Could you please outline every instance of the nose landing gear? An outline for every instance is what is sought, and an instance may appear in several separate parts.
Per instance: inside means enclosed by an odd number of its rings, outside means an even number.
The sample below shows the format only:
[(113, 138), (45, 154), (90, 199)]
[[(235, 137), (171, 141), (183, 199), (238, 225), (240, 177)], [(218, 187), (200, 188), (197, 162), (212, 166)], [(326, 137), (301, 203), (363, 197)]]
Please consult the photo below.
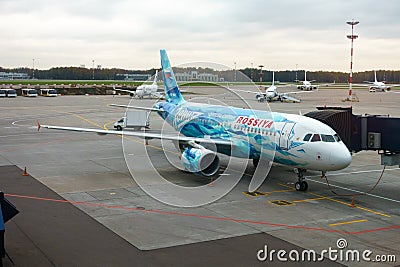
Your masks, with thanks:
[(295, 170), (297, 173), (298, 177), (298, 181), (295, 183), (295, 187), (296, 191), (306, 191), (308, 188), (308, 184), (305, 180), (304, 173), (307, 171), (304, 169), (295, 169)]

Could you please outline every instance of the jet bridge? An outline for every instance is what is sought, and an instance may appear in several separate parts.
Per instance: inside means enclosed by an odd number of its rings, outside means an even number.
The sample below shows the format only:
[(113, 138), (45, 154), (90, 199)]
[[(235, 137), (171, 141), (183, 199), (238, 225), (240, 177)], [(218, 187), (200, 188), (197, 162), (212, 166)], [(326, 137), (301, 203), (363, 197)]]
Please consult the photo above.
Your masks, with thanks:
[(317, 111), (313, 111), (304, 115), (316, 119), (328, 125), (336, 131), (351, 152), (356, 153), (363, 150), (372, 150), (377, 151), (381, 156), (381, 164), (391, 166), (396, 165), (400, 165), (400, 139), (398, 136), (400, 132), (400, 118), (391, 117), (388, 115), (373, 115), (369, 114), (359, 115), (353, 115), (351, 107), (347, 108), (341, 107), (317, 107)]

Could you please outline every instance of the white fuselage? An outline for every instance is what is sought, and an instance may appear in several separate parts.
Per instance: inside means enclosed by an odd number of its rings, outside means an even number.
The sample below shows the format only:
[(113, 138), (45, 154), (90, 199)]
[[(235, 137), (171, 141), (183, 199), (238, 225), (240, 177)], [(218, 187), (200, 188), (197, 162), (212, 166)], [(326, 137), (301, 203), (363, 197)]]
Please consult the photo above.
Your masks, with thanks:
[(390, 86), (387, 85), (383, 82), (377, 82), (377, 81), (373, 83), (370, 87), (370, 89), (380, 90), (381, 91), (385, 91), (390, 90)]
[(143, 98), (145, 96), (151, 96), (155, 93), (157, 92), (158, 86), (153, 84), (151, 85), (140, 85), (136, 90), (135, 95), (139, 97), (139, 98)]
[(278, 96), (277, 87), (274, 85), (272, 85), (266, 89), (266, 98), (269, 100), (271, 100)]
[(271, 155), (271, 151), (274, 152), (273, 162), (296, 168), (324, 171), (339, 170), (348, 166), (351, 162), (351, 155), (345, 144), (341, 141), (333, 129), (318, 120), (299, 115), (243, 109), (233, 107), (219, 106), (186, 102), (177, 106), (164, 102), (160, 102), (155, 106), (164, 110), (160, 115), (179, 132), (190, 137), (201, 137), (206, 136), (222, 138), (227, 138), (235, 144), (233, 150), (228, 154), (235, 157), (250, 158), (259, 158), (262, 152)]
[(310, 81), (302, 81), (302, 84), (297, 86), (298, 89), (303, 90), (309, 91), (317, 88), (315, 87), (317, 86), (313, 86)]

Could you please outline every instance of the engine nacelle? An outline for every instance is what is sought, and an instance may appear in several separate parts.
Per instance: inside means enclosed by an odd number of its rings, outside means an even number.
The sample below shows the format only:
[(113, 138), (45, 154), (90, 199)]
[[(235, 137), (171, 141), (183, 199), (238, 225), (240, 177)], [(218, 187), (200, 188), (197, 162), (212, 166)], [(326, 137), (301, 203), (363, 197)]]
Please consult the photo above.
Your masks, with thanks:
[(136, 94), (133, 92), (132, 91), (129, 95), (131, 96), (129, 97), (135, 97)]
[(219, 170), (220, 166), (220, 162), (218, 157), (216, 153), (201, 146), (198, 146), (198, 148), (190, 147), (186, 148), (183, 152), (181, 157), (181, 161), (186, 170), (198, 174), (202, 175), (207, 177), (215, 175)]

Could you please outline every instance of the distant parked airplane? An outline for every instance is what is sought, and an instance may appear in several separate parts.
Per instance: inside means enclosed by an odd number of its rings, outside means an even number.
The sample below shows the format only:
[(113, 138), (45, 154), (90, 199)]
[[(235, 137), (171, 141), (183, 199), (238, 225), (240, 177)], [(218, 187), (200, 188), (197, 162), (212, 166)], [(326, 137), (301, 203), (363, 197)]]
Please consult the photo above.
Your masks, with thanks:
[(296, 82), (300, 82), (302, 84), (298, 85), (297, 84), (297, 89), (301, 90), (308, 91), (312, 90), (317, 89), (321, 86), (328, 86), (333, 84), (335, 83), (324, 84), (314, 85), (311, 83), (317, 81), (315, 80), (307, 81), (306, 74), (307, 73), (305, 70), (305, 74), (304, 81), (296, 80)]
[(119, 91), (128, 92), (131, 97), (135, 97), (135, 96), (141, 99), (145, 96), (160, 98), (164, 95), (158, 92), (157, 79), (158, 70), (156, 70), (153, 83), (149, 85), (147, 84), (143, 84), (139, 86), (138, 86), (136, 90), (132, 90), (118, 89), (114, 87), (114, 90)]
[(283, 102), (284, 101), (296, 103), (300, 103), (301, 101), (300, 99), (290, 96), (290, 94), (292, 94), (305, 93), (300, 91), (288, 92), (282, 93), (278, 92), (278, 88), (281, 87), (287, 87), (291, 85), (285, 85), (279, 86), (281, 85), (275, 85), (274, 76), (274, 72), (272, 72), (272, 82), (271, 86), (265, 88), (265, 93), (261, 93), (253, 91), (248, 91), (236, 89), (232, 89), (230, 90), (236, 91), (250, 93), (256, 94), (256, 99), (260, 102), (264, 102), (266, 99), (268, 102), (275, 101), (279, 101)]
[(368, 81), (363, 81), (368, 84), (357, 84), (355, 85), (362, 86), (369, 86), (370, 90), (370, 92), (374, 92), (377, 90), (384, 92), (392, 90), (391, 89), (391, 87), (396, 87), (400, 86), (400, 84), (393, 84), (387, 85), (382, 81), (377, 81), (377, 78), (376, 71), (374, 71), (374, 78), (375, 78), (374, 82)]

